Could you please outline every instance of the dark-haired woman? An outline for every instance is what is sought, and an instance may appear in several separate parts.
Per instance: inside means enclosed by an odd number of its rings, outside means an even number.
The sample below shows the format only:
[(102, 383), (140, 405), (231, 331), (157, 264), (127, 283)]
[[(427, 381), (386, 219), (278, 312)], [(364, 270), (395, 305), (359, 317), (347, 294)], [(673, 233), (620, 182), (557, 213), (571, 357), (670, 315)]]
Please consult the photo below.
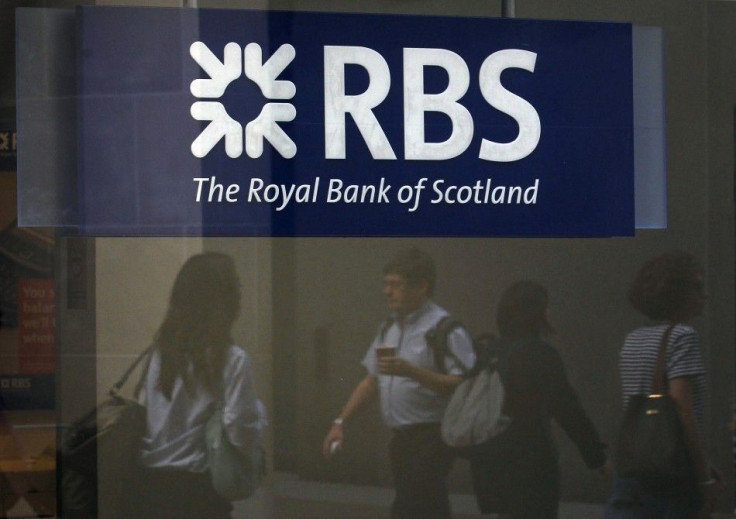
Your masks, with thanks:
[(223, 423), (230, 442), (245, 452), (260, 438), (266, 423), (264, 408), (256, 396), (249, 358), (242, 349), (232, 344), (231, 329), (240, 309), (240, 287), (234, 264), (230, 257), (219, 253), (205, 253), (191, 257), (180, 270), (173, 286), (167, 313), (155, 337), (155, 347), (151, 356), (144, 385), (147, 414), (147, 426), (141, 457), (142, 464), (148, 468), (144, 490), (140, 496), (131, 496), (137, 503), (138, 517), (209, 519), (229, 518), (232, 505), (215, 492), (210, 482), (205, 440), (205, 425), (220, 402), (223, 406)]
[(474, 490), (482, 513), (500, 512), (513, 519), (554, 519), (558, 517), (559, 487), (558, 459), (551, 429), (552, 418), (558, 423), (577, 446), (589, 468), (602, 470), (606, 461), (605, 446), (600, 440), (596, 430), (581, 405), (577, 394), (568, 381), (560, 354), (542, 338), (552, 331), (547, 318), (548, 293), (544, 287), (532, 281), (520, 281), (510, 286), (502, 295), (497, 312), (497, 323), (502, 340), (499, 347), (507, 361), (505, 413), (512, 418), (512, 425), (496, 443), (491, 443), (483, 456), (475, 456), (471, 463), (474, 478)]
[(638, 272), (629, 290), (629, 300), (633, 307), (652, 321), (631, 332), (626, 338), (620, 354), (620, 372), (624, 406), (632, 395), (651, 393), (659, 345), (668, 332), (665, 354), (665, 374), (669, 393), (678, 406), (693, 467), (692, 480), (664, 486), (641, 482), (631, 478), (616, 477), (606, 512), (606, 519), (691, 519), (708, 517), (714, 506), (716, 488), (719, 484), (720, 475), (708, 465), (701, 443), (705, 398), (705, 370), (698, 333), (687, 323), (702, 313), (705, 300), (702, 266), (691, 254), (679, 252), (661, 254), (647, 261)]

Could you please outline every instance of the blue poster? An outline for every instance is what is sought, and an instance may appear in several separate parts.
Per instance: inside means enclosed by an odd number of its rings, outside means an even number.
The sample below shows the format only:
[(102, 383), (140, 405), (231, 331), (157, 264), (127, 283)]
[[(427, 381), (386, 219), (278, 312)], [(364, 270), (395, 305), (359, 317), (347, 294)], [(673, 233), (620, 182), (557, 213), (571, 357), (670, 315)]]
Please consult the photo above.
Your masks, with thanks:
[(84, 7), (77, 9), (78, 163), (81, 232), (90, 235), (357, 236), (626, 236), (634, 233), (632, 29), (630, 24), (445, 17), (230, 10), (102, 7)]

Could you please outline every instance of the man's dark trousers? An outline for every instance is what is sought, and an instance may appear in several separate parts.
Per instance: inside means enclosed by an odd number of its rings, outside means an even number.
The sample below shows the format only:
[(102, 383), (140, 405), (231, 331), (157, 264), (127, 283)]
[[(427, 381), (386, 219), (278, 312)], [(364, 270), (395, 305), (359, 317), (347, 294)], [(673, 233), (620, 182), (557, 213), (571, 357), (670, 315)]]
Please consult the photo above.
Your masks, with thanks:
[(410, 425), (394, 429), (393, 437), (390, 443), (390, 458), (396, 493), (391, 512), (391, 519), (450, 519), (451, 515), (446, 480), (452, 461), (452, 454), (441, 440), (439, 423)]

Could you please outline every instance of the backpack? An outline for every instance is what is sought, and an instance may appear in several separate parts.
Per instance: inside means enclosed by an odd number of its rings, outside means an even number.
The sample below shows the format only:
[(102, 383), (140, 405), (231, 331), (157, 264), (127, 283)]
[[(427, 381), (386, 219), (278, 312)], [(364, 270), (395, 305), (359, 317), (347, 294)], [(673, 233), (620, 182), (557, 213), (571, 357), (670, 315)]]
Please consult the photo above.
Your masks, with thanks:
[(447, 346), (447, 335), (462, 324), (450, 317), (445, 317), (426, 335), (427, 343), (433, 351), (438, 369), (445, 374), (444, 361), (447, 356), (454, 358), (464, 371), (463, 380), (455, 389), (447, 405), (441, 425), (442, 439), (457, 455), (470, 458), (480, 449), (487, 450), (497, 443), (499, 450), (512, 421), (503, 411), (506, 393), (504, 385), (507, 374), (508, 345), (491, 334), (484, 334), (473, 340), (473, 346), (476, 356), (476, 362), (470, 371), (462, 368), (463, 364)]

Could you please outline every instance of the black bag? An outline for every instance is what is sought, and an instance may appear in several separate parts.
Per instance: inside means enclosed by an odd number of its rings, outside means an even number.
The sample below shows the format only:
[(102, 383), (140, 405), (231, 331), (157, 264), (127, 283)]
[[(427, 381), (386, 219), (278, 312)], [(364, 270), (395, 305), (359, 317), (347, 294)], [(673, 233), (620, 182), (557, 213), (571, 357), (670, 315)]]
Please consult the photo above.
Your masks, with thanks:
[[(135, 400), (125, 398), (117, 394), (140, 362), (149, 357), (153, 347), (149, 347), (139, 356), (110, 390), (108, 398), (91, 411), (72, 424), (62, 437), (60, 448), (61, 490), (61, 509), (65, 518), (78, 519), (117, 518), (126, 519), (130, 517), (126, 507), (131, 499), (130, 486), (141, 480), (142, 469), (137, 462), (143, 436), (145, 432), (146, 414), (145, 408)], [(138, 383), (134, 393), (137, 398), (143, 382), (143, 376)]]
[(667, 341), (674, 325), (670, 325), (660, 341), (651, 394), (632, 395), (629, 400), (619, 433), (616, 455), (617, 472), (620, 476), (634, 478), (650, 487), (671, 488), (678, 483), (690, 482), (694, 477), (693, 465), (689, 456), (683, 428), (677, 404), (667, 392), (665, 381), (665, 362)]
[(436, 370), (441, 373), (447, 373), (445, 362), (446, 356), (452, 356), (462, 369), (466, 369), (464, 365), (454, 354), (448, 346), (447, 341), (449, 334), (457, 328), (463, 328), (463, 324), (458, 320), (448, 315), (441, 318), (436, 325), (425, 333), (425, 340), (427, 345), (433, 354)]

